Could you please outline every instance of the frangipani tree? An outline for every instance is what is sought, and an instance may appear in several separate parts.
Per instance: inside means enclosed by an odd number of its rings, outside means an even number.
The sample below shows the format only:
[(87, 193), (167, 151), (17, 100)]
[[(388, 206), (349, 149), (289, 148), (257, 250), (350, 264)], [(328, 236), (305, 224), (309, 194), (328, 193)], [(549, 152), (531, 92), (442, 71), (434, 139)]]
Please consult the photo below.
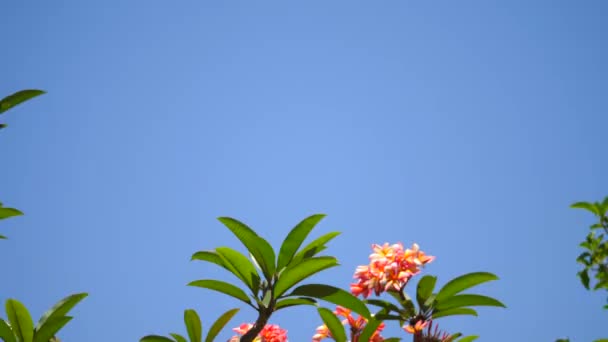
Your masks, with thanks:
[[(338, 232), (327, 233), (307, 244), (303, 244), (313, 229), (325, 215), (317, 214), (304, 219), (288, 233), (277, 253), (267, 241), (242, 222), (228, 217), (220, 217), (219, 221), (235, 235), (248, 251), (247, 256), (227, 246), (193, 253), (192, 259), (212, 263), (223, 268), (233, 275), (240, 283), (235, 284), (215, 279), (204, 279), (192, 281), (188, 285), (212, 290), (231, 297), (254, 309), (258, 313), (254, 324), (243, 324), (233, 330), (242, 335), (233, 337), (230, 341), (272, 341), (287, 342), (286, 331), (277, 326), (268, 324), (271, 315), (278, 311), (297, 305), (314, 305), (324, 324), (318, 328), (313, 341), (329, 338), (339, 342), (388, 341), (398, 341), (402, 338), (385, 338), (380, 335), (386, 321), (396, 321), (414, 336), (414, 341), (473, 341), (477, 336), (462, 337), (461, 333), (449, 334), (432, 329), (434, 319), (457, 315), (478, 315), (473, 306), (490, 306), (505, 307), (502, 303), (490, 297), (463, 292), (482, 283), (498, 279), (495, 275), (485, 272), (470, 273), (453, 279), (435, 292), (436, 276), (425, 276), (418, 282), (415, 301), (404, 291), (411, 278), (419, 273), (423, 266), (435, 259), (420, 250), (415, 243), (411, 249), (404, 249), (401, 244), (375, 246), (368, 265), (359, 267), (355, 273), (358, 282), (351, 285), (351, 292), (330, 285), (320, 284), (300, 284), (312, 275), (339, 265), (337, 259), (331, 256), (319, 256), (329, 241), (338, 236)], [(169, 341), (184, 342), (177, 334), (170, 334), (173, 338), (150, 335), (142, 338), (141, 342)], [(378, 296), (387, 292), (397, 303), (381, 299), (360, 299), (356, 296), (369, 297), (373, 292)], [(319, 300), (337, 305), (335, 312), (321, 306)], [(373, 315), (367, 305), (379, 307), (379, 311)], [(350, 326), (348, 336), (343, 327), (347, 322)]]
[[(382, 245), (373, 244), (369, 264), (357, 267), (354, 277), (358, 282), (351, 284), (351, 293), (366, 298), (373, 294), (379, 296), (385, 293), (395, 300), (365, 299), (364, 303), (381, 308), (370, 320), (363, 322), (350, 316), (349, 312), (339, 307), (333, 313), (328, 310), (320, 313), (324, 325), (318, 328), (312, 341), (318, 341), (330, 337), (339, 342), (348, 341), (342, 323), (350, 323), (350, 341), (385, 341), (400, 340), (396, 338), (383, 339), (378, 332), (383, 329), (385, 321), (397, 321), (406, 332), (413, 334), (414, 341), (472, 341), (478, 336), (469, 336), (456, 340), (463, 335), (459, 333), (453, 334), (441, 333), (437, 330), (432, 330), (432, 323), (440, 318), (458, 315), (472, 315), (477, 316), (477, 312), (471, 307), (482, 306), (506, 307), (499, 301), (490, 297), (474, 294), (461, 293), (481, 283), (499, 279), (493, 274), (485, 272), (469, 273), (451, 280), (435, 293), (437, 277), (428, 275), (421, 278), (417, 286), (415, 300), (408, 295), (405, 290), (411, 279), (420, 273), (425, 265), (433, 261), (435, 257), (429, 256), (419, 249), (418, 245), (414, 244), (411, 249), (405, 249), (401, 243), (390, 245), (386, 243)], [(331, 316), (334, 314), (347, 318), (343, 322)]]
[(268, 242), (245, 224), (235, 219), (221, 216), (219, 220), (227, 227), (248, 250), (249, 258), (237, 251), (228, 247), (219, 247), (214, 250), (197, 252), (192, 256), (192, 260), (199, 260), (213, 263), (229, 271), (245, 286), (246, 290), (227, 282), (210, 279), (195, 280), (187, 285), (215, 290), (236, 299), (257, 310), (258, 318), (249, 331), (240, 340), (246, 342), (253, 341), (266, 325), (271, 315), (275, 312), (295, 305), (313, 305), (317, 303), (316, 299), (320, 299), (349, 308), (369, 318), (370, 312), (363, 303), (346, 291), (329, 285), (315, 284), (304, 285), (294, 288), (298, 284), (321, 271), (338, 266), (338, 260), (331, 256), (318, 256), (318, 254), (327, 248), (326, 244), (338, 235), (338, 231), (325, 234), (302, 247), (304, 241), (316, 225), (325, 217), (322, 213), (305, 218), (289, 232), (277, 253)]

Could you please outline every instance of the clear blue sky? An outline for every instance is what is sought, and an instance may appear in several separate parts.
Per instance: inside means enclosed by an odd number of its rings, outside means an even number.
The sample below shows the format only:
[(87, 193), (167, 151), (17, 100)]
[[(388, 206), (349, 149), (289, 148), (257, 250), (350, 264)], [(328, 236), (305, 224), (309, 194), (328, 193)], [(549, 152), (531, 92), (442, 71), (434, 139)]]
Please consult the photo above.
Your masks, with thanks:
[[(241, 304), (218, 294), (185, 286), (189, 281), (209, 277), (233, 279), (213, 266), (189, 261), (192, 252), (224, 245), (241, 246), (215, 218), (229, 215), (247, 222), (277, 246), (290, 228), (305, 216), (320, 212), (329, 214), (312, 236), (335, 230), (343, 231), (327, 251), (340, 259), (342, 266), (315, 279), (347, 287), (355, 267), (366, 262), (371, 242), (417, 242), (437, 259), (426, 271), (440, 276), (440, 284), (464, 272), (487, 270), (502, 278), (481, 290), (504, 301), (509, 309), (481, 309), (479, 318), (445, 319), (443, 327), (481, 336), (481, 341), (548, 341), (567, 336), (578, 342), (608, 336), (603, 294), (587, 293), (576, 279), (578, 247), (593, 217), (567, 207), (576, 200), (597, 200), (607, 195), (608, 59), (608, 2), (602, 0), (416, 1), (74, 1), (2, 2), (1, 95), (25, 88), (42, 88), (49, 93), (3, 116), (10, 127), (2, 132), (2, 202), (24, 210), (27, 216), (3, 222), (1, 231), (11, 239), (0, 244), (0, 258), (4, 266), (0, 300), (19, 298), (38, 316), (60, 298), (75, 292), (90, 292), (61, 336), (67, 342), (136, 341), (147, 333), (183, 332), (182, 310), (196, 307), (207, 328), (220, 312)], [(291, 342), (309, 341), (320, 320), (310, 307), (278, 313), (271, 321), (288, 329)], [(231, 326), (254, 319), (253, 311), (244, 307)]]

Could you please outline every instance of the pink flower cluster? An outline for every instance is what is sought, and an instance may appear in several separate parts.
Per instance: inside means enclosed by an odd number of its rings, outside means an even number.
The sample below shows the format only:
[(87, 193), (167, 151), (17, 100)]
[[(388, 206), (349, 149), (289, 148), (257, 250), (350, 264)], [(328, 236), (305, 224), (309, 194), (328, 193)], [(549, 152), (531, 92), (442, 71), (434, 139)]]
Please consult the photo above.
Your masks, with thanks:
[(426, 255), (417, 244), (413, 244), (412, 249), (405, 249), (401, 243), (390, 245), (387, 242), (383, 245), (372, 244), (373, 253), (369, 257), (370, 261), (369, 265), (358, 266), (353, 277), (359, 281), (350, 285), (351, 291), (355, 296), (361, 295), (365, 298), (369, 297), (373, 291), (377, 296), (386, 291), (400, 291), (407, 283), (411, 277), (419, 273), (422, 267), (426, 264), (433, 261), (435, 257)]
[[(360, 316), (355, 319), (351, 314), (351, 310), (338, 306), (334, 312), (337, 316), (346, 318), (342, 322), (343, 325), (348, 323), (350, 327), (349, 331), (351, 332), (353, 339), (351, 342), (359, 342), (358, 337), (365, 327), (367, 320)], [(330, 332), (326, 325), (322, 325), (317, 328), (315, 334), (312, 339), (313, 342), (318, 342), (324, 339), (329, 337), (333, 337)], [(377, 329), (371, 337), (369, 341), (372, 342), (381, 342), (385, 340), (379, 333), (384, 329), (385, 325), (384, 323), (381, 323)]]
[[(262, 330), (259, 334), (254, 341), (257, 342), (287, 342), (287, 332), (285, 329), (281, 329), (278, 325), (267, 324)], [(254, 325), (250, 323), (243, 323), (238, 328), (234, 328), (233, 331), (237, 332), (241, 336), (247, 333)], [(240, 342), (240, 337), (238, 336), (233, 336), (228, 342)]]

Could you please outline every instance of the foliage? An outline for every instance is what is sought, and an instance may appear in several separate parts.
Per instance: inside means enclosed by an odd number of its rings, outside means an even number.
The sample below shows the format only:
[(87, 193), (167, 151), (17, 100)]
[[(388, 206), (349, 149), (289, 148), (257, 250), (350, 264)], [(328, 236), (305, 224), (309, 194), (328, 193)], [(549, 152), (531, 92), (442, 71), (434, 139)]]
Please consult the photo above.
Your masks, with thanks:
[[(20, 104), (40, 95), (44, 94), (46, 92), (39, 90), (30, 89), (26, 90), (19, 91), (0, 100), (0, 115), (12, 108)], [(8, 125), (0, 123), (0, 129), (4, 128)]]
[[(202, 324), (199, 316), (196, 311), (192, 309), (184, 310), (184, 321), (188, 335), (188, 338), (176, 333), (168, 334), (172, 337), (167, 337), (156, 335), (149, 335), (140, 339), (140, 342), (202, 342), (202, 330)], [(223, 314), (214, 322), (209, 330), (205, 339), (205, 342), (212, 342), (218, 334), (239, 310), (240, 309), (231, 309)]]
[(59, 330), (65, 326), (73, 317), (67, 315), (70, 310), (83, 299), (88, 295), (85, 293), (79, 293), (67, 297), (63, 299), (56, 304), (41, 317), (35, 327), (30, 314), (26, 307), (21, 303), (14, 299), (7, 299), (5, 307), (8, 320), (0, 319), (0, 337), (5, 342), (48, 342), (59, 341), (55, 336)]
[[(6, 308), (7, 320), (0, 319), (0, 338), (5, 342), (59, 342), (59, 340), (55, 335), (73, 318), (66, 314), (77, 304), (88, 295), (85, 293), (77, 293), (69, 296), (60, 301), (42, 316), (36, 326), (34, 326), (31, 316), (26, 307), (21, 303), (15, 299), (8, 299), (6, 302)], [(0, 115), (12, 108), (46, 92), (39, 90), (22, 90), (6, 97), (0, 100)], [(13, 208), (5, 207), (0, 202), (0, 220), (6, 219), (11, 217), (23, 215), (21, 211)], [(0, 123), (0, 129), (5, 128), (6, 125)], [(5, 236), (0, 235), (0, 239), (6, 239)]]
[[(20, 104), (40, 95), (44, 94), (46, 92), (39, 90), (23, 90), (15, 93), (11, 95), (7, 96), (0, 100), (0, 115), (12, 108)], [(23, 213), (17, 209), (4, 207), (0, 201), (0, 220), (1, 220), (16, 216), (23, 215)], [(0, 129), (4, 128), (8, 125), (0, 123)], [(6, 237), (0, 234), (0, 239), (6, 239)]]
[(339, 234), (335, 232), (326, 234), (302, 247), (304, 241), (312, 230), (326, 215), (318, 214), (305, 218), (291, 230), (283, 242), (278, 253), (272, 247), (268, 242), (245, 224), (235, 219), (221, 216), (219, 220), (227, 227), (247, 249), (249, 258), (237, 251), (228, 247), (219, 247), (211, 251), (199, 251), (192, 256), (192, 260), (206, 261), (222, 267), (231, 273), (245, 286), (244, 290), (236, 285), (219, 280), (205, 279), (193, 281), (189, 285), (217, 291), (241, 301), (257, 311), (258, 318), (253, 327), (240, 340), (251, 342), (262, 330), (273, 313), (287, 307), (299, 305), (312, 305), (317, 303), (316, 298), (348, 307), (369, 317), (369, 312), (365, 306), (344, 290), (324, 285), (305, 285), (294, 289), (292, 288), (308, 278), (324, 270), (338, 266), (337, 258), (329, 256), (316, 256), (326, 248), (325, 244)]
[[(585, 240), (579, 245), (586, 250), (577, 257), (577, 262), (583, 265), (583, 269), (577, 273), (584, 287), (589, 290), (608, 290), (608, 239), (604, 239), (608, 232), (608, 216), (606, 215), (608, 210), (608, 196), (601, 202), (592, 203), (588, 202), (579, 202), (575, 203), (570, 207), (587, 210), (596, 216), (597, 222), (590, 226), (590, 230)], [(595, 285), (591, 284), (591, 278), (595, 279)], [(608, 303), (603, 307), (608, 310)]]

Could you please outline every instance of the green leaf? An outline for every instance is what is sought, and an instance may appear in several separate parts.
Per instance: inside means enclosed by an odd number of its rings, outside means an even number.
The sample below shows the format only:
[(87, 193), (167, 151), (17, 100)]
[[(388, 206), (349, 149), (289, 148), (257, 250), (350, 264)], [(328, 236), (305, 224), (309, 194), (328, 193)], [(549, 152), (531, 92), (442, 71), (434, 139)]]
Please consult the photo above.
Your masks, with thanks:
[(400, 312), (400, 309), (394, 304), (390, 302), (384, 300), (372, 299), (368, 299), (363, 301), (364, 303), (377, 306), (385, 309), (389, 312), (391, 311)]
[(213, 324), (209, 330), (205, 340), (205, 342), (213, 342), (216, 337), (221, 331), (225, 326), (233, 317), (240, 309), (236, 308), (227, 311), (218, 318)]
[(581, 270), (578, 274), (581, 280), (581, 282), (586, 289), (589, 290), (589, 286), (590, 280), (587, 269)]
[(326, 269), (333, 267), (338, 266), (337, 258), (327, 256), (325, 257), (316, 257), (305, 260), (298, 264), (289, 267), (284, 270), (275, 285), (275, 297), (279, 297), (286, 291), (298, 283), (307, 278)]
[(427, 307), (426, 301), (432, 296), (436, 281), (438, 277), (427, 275), (423, 276), (418, 283), (416, 297), (418, 304), (422, 311), (426, 311)]
[(478, 339), (479, 336), (471, 335), (472, 336), (467, 336), (457, 340), (457, 342), (471, 342), (477, 339)]
[(163, 336), (153, 335), (149, 335), (140, 339), (140, 342), (175, 342), (175, 341), (169, 338)]
[(302, 305), (314, 305), (317, 303), (314, 299), (306, 297), (301, 297), (297, 298), (287, 298), (277, 301), (276, 305), (275, 306), (275, 311), (277, 311), (281, 309), (293, 306)]
[(40, 330), (48, 320), (54, 320), (66, 316), (69, 311), (89, 294), (85, 293), (78, 293), (66, 297), (61, 300), (57, 303), (49, 310), (43, 314), (35, 328), (36, 330)]
[(17, 342), (14, 334), (7, 322), (2, 319), (0, 319), (0, 339), (1, 337), (4, 342)]
[(257, 295), (259, 290), (260, 278), (253, 265), (246, 256), (228, 247), (218, 247), (216, 250), (217, 254), (221, 257), (222, 261), (228, 270), (244, 282), (253, 293)]
[(333, 338), (337, 342), (346, 342), (347, 340), (346, 334), (343, 326), (339, 318), (330, 310), (326, 308), (317, 308), (318, 312), (325, 325), (327, 326)]
[(600, 216), (599, 210), (598, 209), (596, 205), (591, 203), (585, 202), (578, 202), (573, 204), (569, 207), (574, 208), (583, 209), (588, 211), (594, 214), (595, 215)]
[(441, 311), (454, 308), (466, 307), (475, 306), (485, 306), (506, 307), (503, 303), (493, 298), (485, 296), (472, 294), (464, 294), (452, 296), (447, 298), (442, 301), (437, 301), (436, 308), (437, 311)]
[(183, 336), (179, 334), (175, 333), (170, 333), (169, 335), (173, 337), (175, 341), (180, 342), (188, 342), (186, 338)]
[[(365, 327), (359, 336), (359, 341), (370, 341), (371, 338), (374, 333), (380, 325), (382, 322), (382, 320), (378, 319), (375, 316), (368, 320)], [(387, 314), (387, 311), (383, 309), (377, 315)]]
[(28, 311), (24, 305), (18, 301), (14, 299), (8, 299), (6, 302), (6, 310), (9, 321), (12, 328), (17, 338), (21, 342), (32, 342), (33, 338), (34, 328), (32, 319)]
[(308, 284), (297, 287), (288, 296), (303, 296), (317, 298), (351, 310), (368, 319), (371, 318), (371, 313), (364, 303), (350, 293), (342, 289), (328, 285), (318, 284)]
[(302, 260), (310, 258), (314, 256), (326, 248), (323, 246), (341, 233), (339, 232), (330, 232), (314, 240), (307, 245), (303, 248), (294, 256), (290, 265), (294, 265), (300, 263)]
[(20, 216), (24, 214), (23, 213), (17, 209), (5, 207), (0, 207), (0, 220), (16, 216)]
[(309, 217), (300, 222), (297, 226), (292, 229), (283, 242), (278, 257), (277, 269), (280, 270), (286, 266), (292, 261), (293, 257), (311, 231), (326, 215), (321, 214), (316, 214)]
[(217, 219), (224, 224), (243, 244), (254, 257), (260, 266), (267, 280), (270, 282), (274, 275), (276, 269), (275, 260), (275, 254), (273, 249), (267, 241), (256, 234), (253, 230), (243, 223), (235, 219), (227, 217), (221, 217)]
[(435, 299), (437, 302), (446, 300), (445, 299), (482, 283), (494, 280), (498, 280), (497, 276), (491, 273), (485, 272), (473, 272), (475, 273), (470, 273), (457, 277), (453, 279), (443, 286), (437, 295)]
[(34, 336), (33, 341), (36, 342), (47, 342), (54, 336), (69, 322), (73, 319), (69, 316), (63, 316), (61, 317), (57, 317), (48, 319), (42, 327), (34, 332)]
[(459, 315), (467, 315), (478, 316), (476, 311), (474, 309), (466, 308), (451, 308), (453, 309), (448, 309), (441, 311), (437, 310), (433, 312), (432, 317), (433, 319), (437, 319), (443, 317)]
[(242, 301), (251, 306), (252, 306), (250, 299), (244, 291), (237, 287), (229, 283), (217, 280), (197, 280), (189, 283), (188, 286), (193, 286), (213, 290), (225, 294)]
[(25, 90), (19, 91), (0, 100), (0, 114), (5, 112), (10, 109), (26, 101), (45, 93), (44, 91), (31, 89), (29, 90)]
[(184, 320), (190, 340), (190, 342), (202, 342), (202, 324), (200, 318), (196, 312), (196, 311), (192, 309), (184, 310)]
[(221, 257), (214, 251), (201, 251), (194, 253), (191, 258), (191, 261), (197, 260), (210, 262), (218, 265), (226, 269), (228, 269), (225, 265)]
[(391, 338), (387, 338), (382, 341), (384, 342), (397, 342), (401, 341), (401, 338), (393, 337)]

